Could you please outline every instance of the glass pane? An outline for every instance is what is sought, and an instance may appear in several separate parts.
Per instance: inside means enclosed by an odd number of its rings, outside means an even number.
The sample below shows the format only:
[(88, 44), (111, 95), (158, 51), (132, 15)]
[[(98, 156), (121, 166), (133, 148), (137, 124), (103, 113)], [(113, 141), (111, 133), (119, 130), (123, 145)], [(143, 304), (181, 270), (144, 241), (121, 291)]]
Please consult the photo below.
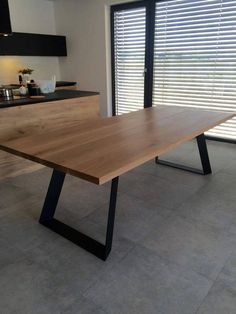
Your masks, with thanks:
[[(154, 77), (153, 105), (172, 105), (200, 108), (208, 110), (214, 110), (236, 112), (236, 30), (235, 26), (236, 14), (236, 2), (231, 0), (195, 0), (191, 1), (187, 0), (169, 0), (156, 2), (155, 25)], [(230, 139), (236, 139), (236, 125), (234, 119), (208, 132), (208, 135)]]
[(144, 79), (145, 57), (146, 8), (142, 7), (140, 8), (128, 9), (115, 12), (114, 17), (114, 43), (115, 65), (115, 99), (116, 113), (118, 115), (132, 111), (143, 109), (144, 105)]

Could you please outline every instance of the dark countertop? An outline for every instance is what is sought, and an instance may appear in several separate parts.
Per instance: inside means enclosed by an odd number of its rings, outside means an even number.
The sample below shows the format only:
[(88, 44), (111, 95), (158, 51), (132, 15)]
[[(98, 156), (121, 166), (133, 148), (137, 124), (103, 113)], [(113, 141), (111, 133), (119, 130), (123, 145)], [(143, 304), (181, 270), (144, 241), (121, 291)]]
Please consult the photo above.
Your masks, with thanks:
[(56, 87), (72, 86), (74, 86), (78, 83), (76, 82), (62, 81), (57, 81), (56, 83)]
[[(78, 82), (64, 81), (56, 81), (56, 87), (60, 87), (75, 86), (77, 83)], [(7, 85), (4, 85), (5, 88), (11, 88), (16, 89), (20, 88), (21, 85), (19, 84), (11, 84)]]
[(2, 101), (0, 97), (0, 108), (14, 107), (16, 106), (27, 105), (36, 103), (51, 102), (55, 101), (60, 100), (75, 98), (99, 95), (99, 93), (97, 92), (86, 91), (70, 90), (58, 90), (53, 93), (47, 94), (46, 93), (45, 98), (35, 99), (30, 98), (26, 97), (18, 97), (18, 99), (11, 100), (7, 101), (3, 100)]

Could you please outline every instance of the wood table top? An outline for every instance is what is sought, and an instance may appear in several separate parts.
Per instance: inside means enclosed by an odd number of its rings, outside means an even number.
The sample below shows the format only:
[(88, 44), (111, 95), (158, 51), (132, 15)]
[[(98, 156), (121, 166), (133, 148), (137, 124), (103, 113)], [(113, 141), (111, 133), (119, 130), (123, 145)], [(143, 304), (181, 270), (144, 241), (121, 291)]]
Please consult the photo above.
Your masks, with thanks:
[(46, 129), (44, 133), (40, 134), (36, 132), (26, 136), (24, 134), (16, 139), (1, 140), (0, 149), (36, 162), (40, 163), (44, 165), (100, 185), (115, 178), (140, 165), (172, 149), (178, 145), (192, 139), (217, 125), (222, 123), (235, 116), (234, 114), (219, 112), (214, 112), (171, 106), (158, 106), (119, 116), (108, 118), (91, 120), (86, 122), (68, 124), (64, 127), (60, 125)]

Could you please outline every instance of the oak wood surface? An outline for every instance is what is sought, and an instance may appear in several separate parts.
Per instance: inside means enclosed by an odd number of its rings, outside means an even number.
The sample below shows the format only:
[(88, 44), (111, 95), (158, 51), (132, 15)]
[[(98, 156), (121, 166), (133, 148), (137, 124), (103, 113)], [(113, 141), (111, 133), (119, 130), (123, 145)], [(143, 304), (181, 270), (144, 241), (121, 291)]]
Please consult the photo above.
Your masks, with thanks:
[(42, 164), (73, 175), (97, 184), (102, 184), (142, 164), (147, 161), (172, 149), (183, 142), (190, 140), (215, 126), (224, 122), (234, 116), (234, 114), (219, 112), (212, 112), (194, 109), (165, 106), (158, 106), (119, 116), (78, 123), (71, 122), (64, 125), (65, 126), (54, 124), (46, 131), (39, 134), (33, 132), (28, 136), (23, 135), (17, 139), (0, 141), (0, 149), (37, 162)]
[[(74, 123), (76, 124), (82, 120), (92, 119), (100, 117), (100, 106), (99, 95), (94, 95), (96, 96), (83, 97), (43, 103), (0, 109), (0, 142), (5, 141), (23, 136), (34, 134), (46, 133), (48, 128), (53, 129), (54, 125), (58, 128), (62, 128), (69, 124)], [(0, 180), (35, 171), (43, 167), (43, 166), (37, 163), (0, 151)]]
[(100, 116), (100, 110), (99, 95), (94, 96), (73, 98), (50, 102), (40, 103), (0, 109), (0, 141), (20, 137), (23, 135), (46, 132), (48, 128), (52, 128), (54, 125), (58, 128), (62, 128), (71, 123), (77, 123), (82, 120), (97, 118)]

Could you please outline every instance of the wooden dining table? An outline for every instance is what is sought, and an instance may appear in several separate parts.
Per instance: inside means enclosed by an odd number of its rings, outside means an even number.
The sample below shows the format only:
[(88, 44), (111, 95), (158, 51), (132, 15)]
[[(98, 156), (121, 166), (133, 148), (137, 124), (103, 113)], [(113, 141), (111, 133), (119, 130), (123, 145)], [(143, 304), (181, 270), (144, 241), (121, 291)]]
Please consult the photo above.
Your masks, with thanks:
[[(233, 113), (217, 112), (173, 106), (157, 106), (119, 116), (95, 119), (87, 121), (72, 121), (63, 125), (63, 121), (57, 124), (48, 125), (42, 132), (38, 132), (37, 127), (29, 134), (21, 129), (19, 134), (14, 134), (13, 138), (2, 139), (0, 143), (0, 149), (10, 153), (44, 165), (53, 169), (52, 175), (39, 222), (54, 231), (103, 260), (107, 259), (112, 247), (112, 243), (119, 176), (153, 159), (156, 163), (174, 167), (204, 175), (211, 174), (211, 169), (204, 132), (234, 117)], [(54, 218), (66, 173), (98, 185), (111, 181), (111, 190), (105, 244), (101, 243), (94, 239)], [(190, 140), (196, 139), (201, 161), (202, 169), (196, 169), (176, 164), (159, 159), (159, 156)]]

